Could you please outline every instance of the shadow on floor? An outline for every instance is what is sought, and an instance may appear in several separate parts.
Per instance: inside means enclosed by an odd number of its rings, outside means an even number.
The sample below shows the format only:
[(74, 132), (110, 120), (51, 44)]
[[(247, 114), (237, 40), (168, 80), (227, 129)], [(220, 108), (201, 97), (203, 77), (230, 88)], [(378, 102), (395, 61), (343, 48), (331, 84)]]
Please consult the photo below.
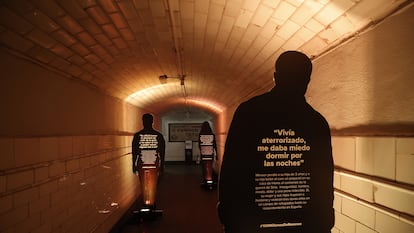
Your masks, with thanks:
[(115, 232), (120, 233), (212, 233), (222, 233), (222, 227), (218, 219), (216, 208), (217, 198), (217, 190), (206, 190), (200, 187), (201, 175), (201, 167), (198, 165), (166, 165), (165, 171), (159, 182), (157, 196), (157, 207), (163, 210), (162, 216), (152, 221), (141, 222), (134, 216), (131, 217)]

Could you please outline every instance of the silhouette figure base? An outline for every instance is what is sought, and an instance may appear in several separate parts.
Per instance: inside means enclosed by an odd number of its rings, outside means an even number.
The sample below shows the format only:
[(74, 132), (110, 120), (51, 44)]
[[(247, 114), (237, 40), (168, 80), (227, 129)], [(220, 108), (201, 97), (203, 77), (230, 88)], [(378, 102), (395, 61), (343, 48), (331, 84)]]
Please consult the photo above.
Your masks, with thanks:
[(159, 209), (144, 207), (141, 208), (141, 209), (133, 211), (133, 213), (137, 216), (139, 220), (146, 221), (150, 221), (155, 220), (163, 214), (163, 210)]
[(212, 190), (217, 188), (217, 182), (213, 181), (204, 181), (202, 182), (201, 182), (200, 186), (205, 189), (208, 190)]

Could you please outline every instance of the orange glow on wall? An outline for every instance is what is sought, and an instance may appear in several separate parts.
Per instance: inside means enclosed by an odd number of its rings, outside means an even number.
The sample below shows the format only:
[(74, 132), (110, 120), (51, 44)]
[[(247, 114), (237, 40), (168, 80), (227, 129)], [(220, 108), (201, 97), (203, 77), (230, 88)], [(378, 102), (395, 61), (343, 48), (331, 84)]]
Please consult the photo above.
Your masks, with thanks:
[[(218, 103), (214, 101), (207, 99), (192, 99), (183, 95), (180, 85), (172, 83), (166, 83), (153, 86), (147, 88), (134, 93), (130, 95), (126, 98), (124, 100), (129, 103), (138, 107), (143, 108), (149, 108), (150, 105), (152, 109), (155, 108), (163, 106), (164, 110), (167, 106), (180, 105), (187, 105), (205, 109), (215, 114), (221, 114), (225, 109), (225, 107)], [(170, 97), (161, 97), (166, 95)]]

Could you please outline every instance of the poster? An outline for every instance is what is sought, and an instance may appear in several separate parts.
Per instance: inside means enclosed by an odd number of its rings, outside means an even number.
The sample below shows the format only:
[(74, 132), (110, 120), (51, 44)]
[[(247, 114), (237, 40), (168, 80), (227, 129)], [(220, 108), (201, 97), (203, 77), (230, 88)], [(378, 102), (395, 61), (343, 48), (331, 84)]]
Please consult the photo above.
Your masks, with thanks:
[(188, 140), (190, 140), (194, 142), (198, 142), (198, 137), (200, 132), (202, 123), (170, 123), (169, 125), (168, 123), (169, 133), (169, 141), (172, 142), (184, 142)]

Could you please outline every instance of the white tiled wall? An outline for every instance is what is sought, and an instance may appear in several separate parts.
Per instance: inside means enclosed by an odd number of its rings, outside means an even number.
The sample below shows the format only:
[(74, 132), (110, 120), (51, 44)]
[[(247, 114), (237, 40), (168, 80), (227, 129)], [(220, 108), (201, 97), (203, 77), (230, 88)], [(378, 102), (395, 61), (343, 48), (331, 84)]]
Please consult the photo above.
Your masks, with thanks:
[(413, 170), (414, 164), (414, 139), (412, 138), (398, 138), (396, 141), (396, 177), (397, 181), (403, 182), (405, 183), (414, 184), (414, 174)]
[(94, 135), (90, 136), (81, 136), (26, 138), (12, 138), (0, 139), (0, 232), (89, 232), (104, 224), (106, 228), (100, 231), (107, 232), (114, 223), (115, 224), (136, 199), (139, 192), (138, 178), (131, 171), (131, 161), (130, 148), (131, 136), (113, 135)]
[(366, 205), (359, 203), (349, 199), (343, 198), (342, 203), (341, 210), (344, 215), (348, 216), (352, 216), (353, 219), (362, 224), (372, 229), (374, 229), (375, 225), (375, 210)]
[(414, 138), (382, 137), (333, 137), (332, 140), (334, 161), (336, 166), (355, 172), (374, 176), (397, 182), (405, 183), (410, 185), (414, 185), (414, 174), (411, 169), (414, 165)]
[(333, 137), (332, 139), (332, 143), (333, 147), (332, 147), (334, 159), (335, 164), (347, 169), (351, 170), (355, 170), (355, 138), (351, 137)]
[(384, 137), (333, 137), (332, 141), (334, 160), (337, 168), (334, 175), (334, 185), (336, 192), (334, 206), (336, 213), (336, 220), (335, 227), (331, 232), (352, 233), (397, 232), (402, 233), (409, 233), (414, 232), (414, 174), (413, 170), (414, 164), (414, 138)]
[(369, 174), (390, 179), (395, 179), (395, 172), (396, 168), (395, 163), (395, 159), (396, 155), (395, 150), (395, 138), (377, 137), (372, 138), (364, 137), (356, 137), (356, 171), (362, 173)]
[(365, 202), (349, 196), (337, 193), (335, 196), (335, 202), (340, 204), (335, 205), (335, 228), (330, 232), (357, 233), (366, 233), (382, 232), (386, 233), (388, 232), (409, 233), (413, 232), (414, 228), (412, 220), (405, 218)]
[[(111, 221), (115, 223), (136, 197), (138, 180), (131, 172), (130, 144), (132, 136), (108, 135), (25, 138), (0, 138), (0, 232), (26, 232), (87, 231), (97, 226), (93, 224)], [(337, 168), (334, 174), (334, 184), (336, 191), (334, 205), (336, 212), (336, 224), (332, 232), (343, 233), (364, 233), (385, 232), (414, 233), (414, 181), (412, 169), (414, 165), (414, 138), (382, 137), (351, 137), (332, 137), (334, 158)], [(110, 210), (109, 214), (99, 214), (100, 210), (105, 211)], [(110, 207), (111, 202), (118, 203), (116, 207)], [(37, 156), (36, 160), (31, 156)]]

